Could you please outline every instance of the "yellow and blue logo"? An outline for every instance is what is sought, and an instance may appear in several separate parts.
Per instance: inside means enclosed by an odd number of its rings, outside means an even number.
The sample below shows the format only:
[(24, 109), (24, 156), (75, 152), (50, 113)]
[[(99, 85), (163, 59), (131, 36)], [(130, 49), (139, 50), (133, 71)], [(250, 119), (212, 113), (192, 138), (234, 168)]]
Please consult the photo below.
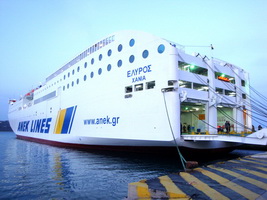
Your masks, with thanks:
[(54, 131), (55, 134), (69, 134), (71, 130), (75, 114), (77, 106), (72, 106), (74, 107), (71, 107), (64, 109), (58, 111), (57, 119)]

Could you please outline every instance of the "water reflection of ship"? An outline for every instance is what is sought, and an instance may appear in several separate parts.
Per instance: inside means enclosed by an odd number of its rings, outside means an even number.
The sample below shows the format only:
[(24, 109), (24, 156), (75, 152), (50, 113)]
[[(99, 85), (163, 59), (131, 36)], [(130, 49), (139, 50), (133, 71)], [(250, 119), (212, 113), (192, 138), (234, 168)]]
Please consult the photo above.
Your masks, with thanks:
[(53, 168), (54, 176), (52, 178), (57, 182), (55, 183), (59, 185), (63, 185), (65, 184), (64, 181), (62, 166), (62, 161), (61, 154), (57, 153), (56, 153), (53, 155), (54, 159), (54, 163)]

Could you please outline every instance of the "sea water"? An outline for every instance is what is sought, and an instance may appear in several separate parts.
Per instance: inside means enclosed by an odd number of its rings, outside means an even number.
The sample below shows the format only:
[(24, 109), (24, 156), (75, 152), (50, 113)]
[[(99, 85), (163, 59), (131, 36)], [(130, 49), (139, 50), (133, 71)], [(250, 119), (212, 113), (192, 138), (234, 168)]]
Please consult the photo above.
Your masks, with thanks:
[[(0, 132), (0, 199), (51, 199), (55, 200), (68, 199), (87, 199), (92, 200), (105, 199), (109, 200), (124, 199), (127, 195), (128, 187), (128, 183), (135, 182), (144, 179), (154, 178), (159, 176), (177, 172), (183, 170), (178, 156), (167, 157), (160, 155), (151, 155), (137, 154), (102, 151), (83, 151), (75, 149), (56, 147), (27, 141), (16, 139), (15, 133), (9, 132)], [(238, 157), (240, 152), (236, 151)], [(251, 154), (255, 152), (247, 151)], [(242, 151), (241, 154), (247, 154)]]

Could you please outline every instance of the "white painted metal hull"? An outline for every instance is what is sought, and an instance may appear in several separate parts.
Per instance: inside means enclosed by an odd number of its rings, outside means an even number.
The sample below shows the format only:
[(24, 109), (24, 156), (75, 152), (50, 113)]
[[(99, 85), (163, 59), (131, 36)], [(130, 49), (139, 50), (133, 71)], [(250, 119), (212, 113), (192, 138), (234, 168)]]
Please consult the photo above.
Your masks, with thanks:
[[(20, 138), (54, 142), (56, 143), (95, 146), (168, 147), (176, 145), (174, 141), (180, 146), (198, 149), (205, 149), (228, 148), (236, 145), (235, 141), (206, 141), (198, 142), (185, 140), (181, 135), (180, 124), (182, 94), (186, 93), (185, 98), (199, 100), (206, 102), (207, 106), (212, 104), (208, 92), (178, 87), (179, 79), (188, 80), (196, 79), (191, 75), (178, 70), (178, 60), (186, 59), (195, 63), (196, 57), (180, 53), (174, 45), (167, 41), (149, 34), (132, 31), (126, 31), (114, 34), (102, 40), (94, 45), (46, 79), (46, 83), (17, 102), (10, 102), (9, 119), (12, 129)], [(213, 115), (209, 110), (206, 115)], [(134, 38), (135, 44), (131, 43)], [(214, 124), (214, 120), (210, 122)]]

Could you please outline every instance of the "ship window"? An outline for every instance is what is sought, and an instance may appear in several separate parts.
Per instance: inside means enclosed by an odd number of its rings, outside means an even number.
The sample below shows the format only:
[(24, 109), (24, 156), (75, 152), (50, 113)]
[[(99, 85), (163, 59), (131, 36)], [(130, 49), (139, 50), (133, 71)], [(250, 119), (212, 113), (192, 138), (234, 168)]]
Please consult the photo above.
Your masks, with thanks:
[(67, 89), (69, 89), (69, 84), (67, 84)]
[(75, 71), (73, 69), (72, 71), (72, 75), (74, 75)]
[(80, 71), (80, 67), (78, 65), (77, 70), (78, 73)]
[(111, 64), (108, 64), (107, 69), (109, 72), (111, 69)]
[(126, 86), (125, 89), (125, 93), (129, 93), (133, 91), (133, 90), (132, 86)]
[(100, 54), (99, 57), (99, 61), (103, 60), (102, 59), (102, 54)]
[(142, 54), (142, 55), (144, 59), (148, 57), (149, 52), (146, 50), (144, 50)]
[(93, 78), (94, 74), (94, 72), (91, 72), (90, 77)]
[(87, 62), (84, 63), (84, 68), (87, 68)]
[(221, 94), (223, 94), (223, 89), (219, 88), (216, 88), (216, 93)]
[(245, 80), (241, 80), (241, 84), (244, 88), (245, 86)]
[(65, 90), (65, 86), (63, 86), (63, 92)]
[(94, 58), (91, 59), (91, 63), (93, 66), (94, 62)]
[(143, 89), (143, 83), (139, 84), (136, 84), (135, 87), (135, 91), (142, 91)]
[(70, 72), (68, 72), (68, 77), (70, 77)]
[(132, 96), (132, 94), (129, 94), (125, 95), (125, 98), (131, 98)]
[(102, 68), (99, 68), (98, 70), (98, 74), (101, 75), (102, 71)]
[(210, 88), (206, 85), (201, 84), (197, 83), (193, 83), (193, 89), (200, 91), (208, 91), (208, 88)]
[(74, 85), (74, 81), (72, 81), (72, 88)]
[(77, 79), (76, 82), (76, 84), (79, 84), (79, 79)]
[(109, 55), (107, 56), (111, 56), (112, 52), (112, 51), (113, 50), (109, 49), (107, 54)]
[(179, 80), (179, 87), (184, 88), (192, 88), (192, 82), (185, 81), (181, 80)]
[(146, 85), (146, 89), (153, 89), (155, 86), (155, 81), (149, 81), (151, 82), (147, 82)]
[(205, 76), (209, 75), (208, 74), (208, 69), (201, 67), (198, 66), (194, 64), (190, 64), (185, 62), (179, 61), (178, 64), (179, 69), (185, 71), (186, 71), (197, 74)]
[(168, 86), (174, 86), (177, 82), (177, 80), (168, 80)]
[(164, 52), (165, 50), (165, 46), (162, 44), (158, 46), (158, 53), (160, 53), (160, 54)]
[(135, 42), (134, 38), (133, 40), (132, 38), (129, 43), (130, 47), (134, 46)]
[(88, 80), (87, 79), (87, 76), (85, 74), (84, 76), (84, 81)]
[(225, 95), (226, 95), (234, 97), (236, 96), (236, 92), (228, 90), (225, 90)]
[(129, 58), (129, 62), (132, 63), (133, 63), (135, 58), (134, 55), (131, 55)]
[(117, 62), (117, 66), (120, 67), (122, 66), (122, 60), (120, 60)]
[(215, 72), (215, 78), (222, 81), (227, 82), (229, 82), (235, 84), (235, 80), (234, 77), (232, 77), (223, 73), (219, 72)]
[(122, 51), (122, 47), (121, 43), (118, 47), (118, 52), (121, 52)]
[(66, 75), (64, 75), (64, 81), (66, 79)]

